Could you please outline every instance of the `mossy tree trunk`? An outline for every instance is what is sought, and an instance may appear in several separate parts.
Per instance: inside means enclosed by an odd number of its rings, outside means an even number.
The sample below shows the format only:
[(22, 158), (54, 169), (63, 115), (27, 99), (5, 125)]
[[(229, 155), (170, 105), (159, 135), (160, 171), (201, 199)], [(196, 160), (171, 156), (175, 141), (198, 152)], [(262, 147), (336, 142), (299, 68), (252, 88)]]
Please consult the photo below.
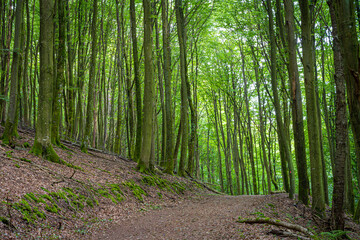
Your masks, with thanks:
[(54, 45), (54, 0), (41, 0), (40, 3), (40, 69), (39, 94), (35, 140), (31, 152), (36, 155), (44, 158), (53, 162), (61, 163), (62, 162), (54, 150), (51, 143), (52, 102), (53, 98), (54, 69), (53, 53)]
[(6, 119), (5, 128), (2, 138), (3, 142), (10, 145), (13, 144), (14, 139), (17, 134), (17, 119), (19, 91), (19, 85), (20, 81), (19, 76), (21, 76), (19, 73), (19, 69), (21, 65), (21, 56), (22, 52), (21, 35), (20, 37), (22, 27), (23, 17), (23, 0), (18, 0), (16, 5), (15, 28), (14, 48), (13, 55), (13, 59), (11, 69), (11, 74), (10, 97), (9, 106)]
[(179, 166), (179, 170), (178, 172), (179, 176), (185, 176), (186, 160), (188, 148), (188, 124), (189, 98), (186, 83), (187, 85), (187, 76), (188, 78), (187, 70), (186, 51), (185, 26), (183, 8), (183, 0), (176, 0), (175, 3), (176, 16), (176, 20), (178, 31), (178, 37), (180, 48), (180, 63), (181, 85), (181, 153)]
[(60, 140), (60, 134), (59, 130), (61, 121), (60, 116), (61, 118), (61, 102), (63, 94), (63, 90), (65, 85), (65, 65), (66, 57), (65, 34), (65, 26), (66, 28), (65, 21), (65, 1), (60, 1), (57, 3), (58, 15), (58, 47), (57, 59), (56, 63), (57, 65), (56, 72), (56, 78), (54, 86), (53, 107), (52, 126), (52, 132), (51, 136), (52, 144), (59, 146), (61, 145)]
[(153, 121), (155, 86), (153, 76), (152, 40), (152, 23), (151, 4), (151, 0), (143, 0), (144, 20), (144, 44), (145, 71), (144, 92), (143, 112), (142, 133), (142, 138), (140, 158), (137, 167), (140, 172), (146, 172), (151, 171), (151, 154), (153, 135)]
[(314, 52), (311, 35), (311, 15), (308, 1), (300, 1), (301, 19), (301, 28), (303, 56), (304, 75), (306, 95), (306, 101), (308, 132), (310, 153), (311, 177), (312, 196), (313, 198), (312, 207), (316, 213), (322, 216), (324, 214), (325, 206), (325, 199), (323, 183), (321, 155), (320, 140), (320, 133), (318, 128), (319, 124), (318, 112), (319, 110), (316, 103), (315, 76), (314, 73), (314, 62), (312, 52)]
[(131, 31), (132, 47), (134, 67), (135, 96), (136, 108), (136, 138), (134, 154), (134, 158), (137, 163), (140, 159), (140, 156), (142, 140), (142, 113), (141, 92), (141, 88), (140, 79), (138, 54), (137, 43), (137, 39), (136, 28), (137, 30), (136, 21), (136, 17), (135, 0), (130, 0), (130, 21)]
[(309, 191), (309, 183), (307, 171), (307, 165), (305, 143), (304, 125), (303, 120), (302, 103), (301, 90), (300, 86), (296, 55), (296, 42), (295, 38), (294, 21), (294, 8), (292, 0), (284, 0), (285, 14), (286, 24), (285, 24), (287, 35), (286, 34), (287, 39), (288, 63), (289, 82), (291, 98), (292, 117), (292, 121), (294, 136), (295, 151), (298, 174), (299, 189), (298, 187), (299, 200), (306, 205), (309, 203), (309, 199), (308, 195)]

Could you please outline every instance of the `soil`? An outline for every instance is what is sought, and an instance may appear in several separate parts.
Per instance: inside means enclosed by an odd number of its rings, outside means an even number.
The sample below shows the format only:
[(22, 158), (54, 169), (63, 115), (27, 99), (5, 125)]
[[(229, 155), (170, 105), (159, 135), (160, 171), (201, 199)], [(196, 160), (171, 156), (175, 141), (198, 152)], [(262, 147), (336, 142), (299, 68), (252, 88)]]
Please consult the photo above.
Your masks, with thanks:
[[(277, 194), (269, 196), (252, 196), (204, 195), (199, 198), (186, 200), (176, 206), (169, 205), (162, 209), (156, 210), (139, 215), (133, 215), (126, 219), (114, 224), (107, 229), (95, 235), (93, 239), (106, 239), (110, 240), (123, 239), (207, 239), (298, 239), (297, 236), (304, 236), (304, 239), (311, 239), (298, 232), (281, 227), (265, 224), (250, 224), (237, 222), (238, 218), (247, 218), (268, 217), (299, 225), (313, 230), (316, 235), (321, 239), (331, 239), (329, 234), (321, 233), (320, 225), (324, 225), (324, 222), (312, 218), (311, 210), (307, 207), (288, 198), (286, 194)], [(354, 239), (360, 239), (359, 231), (359, 227), (348, 219), (346, 231), (353, 231), (347, 235)], [(278, 232), (284, 232), (294, 235), (290, 237), (275, 235), (271, 232), (278, 229)]]
[[(283, 193), (266, 196), (231, 196), (215, 194), (191, 180), (165, 174), (158, 170), (155, 177), (169, 185), (165, 186), (146, 184), (143, 179), (150, 176), (135, 171), (136, 163), (129, 159), (94, 149), (87, 154), (80, 152), (79, 143), (62, 142), (66, 148), (55, 147), (55, 150), (62, 159), (81, 168), (81, 170), (59, 164), (52, 163), (29, 153), (35, 135), (34, 131), (27, 129), (19, 129), (20, 136), (15, 146), (10, 147), (0, 143), (0, 239), (195, 239), (297, 239), (275, 235), (269, 232), (275, 229), (303, 235), (280, 227), (264, 224), (249, 224), (236, 222), (238, 218), (253, 218), (266, 217), (300, 225), (313, 230), (319, 237), (321, 232), (329, 231), (326, 221), (312, 217), (310, 208), (290, 199)], [(54, 198), (52, 203), (46, 199), (42, 202), (35, 202), (28, 198), (30, 193), (37, 197), (52, 193), (62, 193), (68, 197)], [(30, 221), (26, 220), (26, 216), (19, 208), (21, 202), (26, 201), (32, 212), (43, 213), (43, 218), (35, 217)], [(346, 230), (353, 239), (360, 239), (360, 227), (347, 218)], [(117, 201), (112, 197), (101, 195), (98, 190), (105, 190), (111, 193), (110, 189), (114, 184), (121, 189), (121, 200)], [(142, 190), (140, 197), (125, 183), (131, 183)], [(59, 208), (57, 212), (47, 209), (55, 202)], [(171, 183), (182, 186), (178, 192)], [(73, 204), (82, 199), (83, 206)], [(93, 206), (85, 204), (90, 200), (94, 202)], [(72, 190), (72, 195), (63, 191)], [(0, 137), (4, 130), (0, 126)], [(327, 234), (323, 239), (329, 239)]]

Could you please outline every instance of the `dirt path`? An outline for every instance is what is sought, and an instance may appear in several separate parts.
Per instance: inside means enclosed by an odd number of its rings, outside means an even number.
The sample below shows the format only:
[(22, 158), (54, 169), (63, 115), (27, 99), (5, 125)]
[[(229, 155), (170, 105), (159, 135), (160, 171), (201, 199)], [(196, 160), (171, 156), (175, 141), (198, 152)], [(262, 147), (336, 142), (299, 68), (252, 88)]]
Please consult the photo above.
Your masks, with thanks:
[(195, 200), (187, 200), (180, 204), (173, 207), (169, 206), (158, 210), (152, 210), (140, 216), (130, 217), (128, 220), (120, 222), (108, 230), (95, 236), (94, 239), (108, 239), (112, 240), (125, 239), (227, 239), (280, 239), (266, 233), (273, 227), (265, 225), (257, 225), (241, 224), (236, 222), (239, 216), (245, 217), (263, 205), (266, 196), (239, 196), (211, 195)]

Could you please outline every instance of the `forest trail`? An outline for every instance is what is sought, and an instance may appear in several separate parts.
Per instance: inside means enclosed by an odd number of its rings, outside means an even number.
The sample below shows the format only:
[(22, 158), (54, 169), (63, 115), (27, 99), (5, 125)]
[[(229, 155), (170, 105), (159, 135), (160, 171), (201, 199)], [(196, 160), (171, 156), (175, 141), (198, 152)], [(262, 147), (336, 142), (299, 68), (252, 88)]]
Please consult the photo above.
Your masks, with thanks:
[(158, 210), (153, 210), (117, 223), (108, 230), (99, 234), (94, 236), (94, 239), (107, 239), (111, 240), (124, 239), (227, 239), (280, 239), (268, 233), (272, 228), (278, 228), (267, 225), (252, 225), (236, 222), (239, 216), (245, 217), (252, 213), (258, 213), (259, 209), (263, 207), (269, 196), (248, 196), (208, 195), (197, 199), (187, 200), (176, 206), (168, 206)]

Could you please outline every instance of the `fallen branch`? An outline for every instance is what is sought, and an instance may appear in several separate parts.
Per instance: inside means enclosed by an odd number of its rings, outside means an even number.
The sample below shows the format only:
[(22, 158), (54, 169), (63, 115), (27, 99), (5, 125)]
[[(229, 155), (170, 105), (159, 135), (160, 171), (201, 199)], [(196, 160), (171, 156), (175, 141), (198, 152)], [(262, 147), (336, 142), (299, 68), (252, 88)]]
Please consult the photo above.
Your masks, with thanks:
[(277, 226), (285, 227), (285, 228), (297, 231), (305, 234), (312, 237), (313, 236), (315, 236), (309, 230), (299, 225), (294, 224), (278, 220), (276, 220), (268, 218), (264, 218), (248, 219), (242, 219), (239, 217), (238, 221), (239, 223), (258, 224), (269, 224)]
[(209, 187), (205, 184), (197, 180), (190, 175), (189, 172), (186, 171), (187, 174), (191, 181), (193, 181), (197, 183), (202, 186), (208, 190), (217, 194), (221, 194), (222, 195), (223, 193), (217, 191)]

